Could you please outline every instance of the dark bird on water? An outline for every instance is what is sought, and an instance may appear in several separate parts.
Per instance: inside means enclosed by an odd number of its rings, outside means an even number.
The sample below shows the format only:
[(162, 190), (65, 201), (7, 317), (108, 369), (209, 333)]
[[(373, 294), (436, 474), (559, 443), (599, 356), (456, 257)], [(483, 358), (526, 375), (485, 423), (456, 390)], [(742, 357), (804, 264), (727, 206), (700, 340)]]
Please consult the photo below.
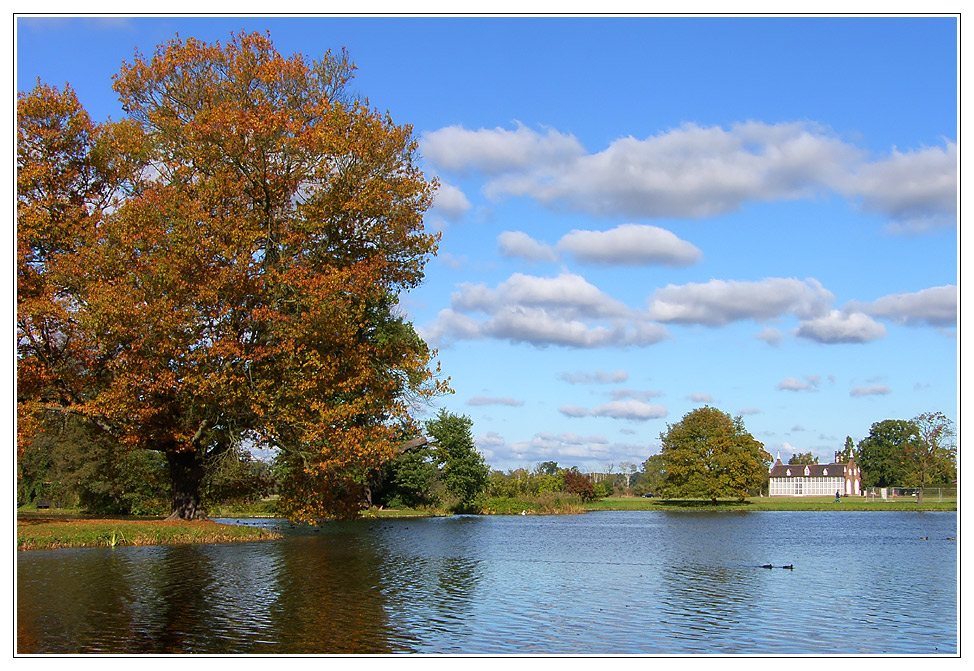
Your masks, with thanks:
[(780, 567), (783, 569), (789, 569), (793, 570), (794, 568), (795, 567), (791, 564)]
[(770, 569), (774, 567), (770, 564), (764, 564), (766, 565), (762, 565), (761, 568)]

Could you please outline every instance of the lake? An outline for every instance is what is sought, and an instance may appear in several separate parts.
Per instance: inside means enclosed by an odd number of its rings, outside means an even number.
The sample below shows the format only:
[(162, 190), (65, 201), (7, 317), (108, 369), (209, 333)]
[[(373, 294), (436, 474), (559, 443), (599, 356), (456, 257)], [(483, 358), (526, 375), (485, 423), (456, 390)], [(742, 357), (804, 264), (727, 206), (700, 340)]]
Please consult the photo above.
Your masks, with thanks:
[(397, 653), (514, 655), (583, 654), (956, 655), (958, 647), (958, 544), (956, 513), (928, 512), (598, 512), (568, 516), (470, 516), (329, 523), (317, 528), (294, 526), (280, 520), (238, 522), (282, 527), (282, 540), (233, 544), (75, 549), (17, 552), (17, 653), (393, 654)]

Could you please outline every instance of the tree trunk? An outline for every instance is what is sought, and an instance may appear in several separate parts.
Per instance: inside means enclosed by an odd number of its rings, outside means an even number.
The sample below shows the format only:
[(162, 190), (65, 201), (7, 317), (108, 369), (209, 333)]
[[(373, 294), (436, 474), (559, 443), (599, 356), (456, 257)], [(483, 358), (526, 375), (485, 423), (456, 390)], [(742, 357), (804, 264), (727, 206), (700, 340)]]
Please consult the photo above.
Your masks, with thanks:
[(195, 450), (167, 450), (166, 454), (169, 465), (172, 499), (172, 511), (167, 520), (189, 520), (196, 519), (199, 513), (199, 489), (205, 470), (201, 459)]

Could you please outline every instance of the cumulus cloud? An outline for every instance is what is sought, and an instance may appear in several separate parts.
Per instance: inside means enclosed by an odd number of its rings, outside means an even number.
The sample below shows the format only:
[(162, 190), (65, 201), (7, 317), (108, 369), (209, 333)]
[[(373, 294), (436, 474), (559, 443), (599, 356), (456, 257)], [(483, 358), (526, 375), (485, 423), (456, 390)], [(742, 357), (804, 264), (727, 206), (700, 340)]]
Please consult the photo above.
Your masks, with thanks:
[(635, 400), (646, 401), (663, 396), (663, 392), (655, 390), (616, 389), (609, 392), (609, 396), (616, 400), (634, 399)]
[(422, 133), (420, 140), (421, 154), (441, 170), (462, 173), (474, 171), (490, 174), (513, 170), (528, 169), (538, 165), (556, 165), (584, 154), (584, 149), (574, 136), (560, 133), (551, 128), (542, 134), (519, 124), (514, 130), (498, 128), (490, 129), (469, 130), (457, 125)]
[(501, 233), (498, 237), (498, 248), (501, 256), (520, 258), (531, 261), (550, 262), (558, 262), (559, 254), (551, 247), (535, 240), (525, 233), (518, 231), (508, 231)]
[(955, 225), (957, 212), (957, 145), (948, 141), (943, 147), (929, 147), (909, 152), (893, 151), (887, 158), (863, 165), (850, 177), (837, 186), (848, 196), (861, 199), (864, 209), (885, 214), (893, 220), (889, 230), (904, 233), (922, 233), (934, 228)]
[(481, 284), (464, 284), (451, 296), (451, 307), (440, 312), (434, 323), (418, 330), (424, 339), (439, 346), (460, 339), (492, 338), (541, 346), (550, 345), (577, 348), (589, 348), (615, 346), (642, 346), (656, 343), (668, 337), (665, 328), (649, 321), (645, 314), (633, 310), (603, 292), (580, 276), (565, 272), (556, 277), (537, 277), (517, 273), (493, 289)]
[(912, 325), (925, 324), (942, 327), (957, 326), (957, 288), (954, 284), (945, 286), (934, 287), (915, 292), (893, 294), (882, 297), (871, 303), (853, 302), (846, 306), (847, 311), (861, 312), (876, 317), (887, 319), (897, 324)]
[(865, 343), (885, 337), (886, 327), (875, 321), (869, 316), (860, 312), (847, 313), (836, 310), (832, 310), (828, 315), (804, 321), (799, 326), (796, 332), (797, 336), (825, 344)]
[(710, 393), (692, 393), (687, 396), (687, 399), (695, 403), (711, 403), (713, 399)]
[(679, 238), (670, 231), (650, 225), (624, 224), (608, 231), (588, 230), (574, 230), (563, 236), (554, 247), (536, 240), (524, 232), (505, 232), (498, 236), (498, 249), (503, 256), (520, 258), (531, 261), (557, 262), (563, 253), (570, 254), (577, 262), (590, 264), (612, 266), (640, 266), (659, 265), (671, 267), (687, 266), (697, 262), (702, 256), (702, 252), (694, 245)]
[(654, 405), (635, 400), (615, 401), (600, 405), (590, 410), (581, 406), (573, 405), (562, 406), (558, 411), (566, 416), (575, 418), (588, 416), (641, 421), (666, 417), (669, 411), (662, 405)]
[(584, 263), (633, 266), (656, 265), (675, 267), (691, 265), (701, 259), (702, 253), (695, 245), (681, 239), (671, 232), (655, 226), (631, 224), (624, 224), (608, 231), (575, 230), (562, 237), (557, 245), (559, 249), (571, 253), (577, 261)]
[(777, 385), (777, 389), (791, 391), (816, 391), (820, 380), (820, 376), (806, 376), (804, 380), (793, 377), (787, 377)]
[(789, 313), (803, 319), (826, 313), (835, 296), (814, 279), (767, 278), (758, 282), (715, 280), (704, 283), (691, 283), (684, 285), (671, 285), (655, 291), (649, 302), (650, 318), (667, 323), (699, 324), (709, 326), (721, 326), (735, 321), (748, 320), (760, 321), (773, 319)]
[(594, 468), (607, 462), (626, 461), (640, 461), (645, 458), (637, 459), (640, 454), (646, 454), (651, 450), (647, 447), (610, 443), (605, 437), (598, 435), (583, 436), (569, 432), (538, 432), (529, 440), (507, 442), (500, 435), (493, 433), (475, 437), (475, 443), (480, 451), (496, 466), (503, 465), (508, 468), (516, 466), (528, 466), (545, 461), (556, 461), (562, 466), (576, 465), (585, 468)]
[(758, 123), (742, 123), (727, 128), (687, 125), (644, 139), (629, 137), (617, 139), (601, 152), (576, 156), (556, 163), (536, 163), (530, 168), (495, 177), (486, 187), (487, 194), (494, 197), (509, 195), (529, 196), (550, 207), (578, 210), (598, 215), (619, 215), (645, 217), (706, 217), (733, 211), (749, 200), (767, 201), (812, 196), (836, 178), (837, 167), (853, 161), (859, 152), (812, 125), (796, 123), (771, 125)]
[(686, 124), (642, 139), (631, 137), (619, 138), (597, 153), (589, 153), (574, 136), (549, 129), (537, 131), (518, 124), (513, 130), (499, 128), (473, 130), (453, 126), (426, 133), (421, 138), (422, 153), (440, 171), (463, 173), (478, 172), (488, 177), (484, 190), (488, 197), (522, 196), (532, 198), (550, 208), (610, 216), (702, 218), (735, 211), (748, 202), (770, 202), (837, 193), (891, 219), (893, 231), (920, 232), (956, 222), (957, 150), (955, 142), (946, 141), (944, 146), (893, 152), (874, 160), (864, 150), (811, 122), (758, 123), (746, 122), (723, 127)]
[(564, 405), (558, 408), (560, 413), (568, 417), (578, 418), (581, 417), (585, 417), (589, 415), (589, 410), (583, 406), (573, 405)]
[(564, 372), (559, 376), (561, 380), (565, 381), (571, 384), (589, 384), (593, 383), (598, 384), (613, 384), (627, 381), (629, 376), (628, 372), (624, 370), (619, 370), (608, 372), (600, 370), (592, 372)]
[(859, 397), (875, 395), (886, 395), (891, 393), (891, 389), (885, 385), (873, 385), (875, 386), (861, 387), (855, 387), (850, 392), (850, 396), (855, 397)]
[(471, 398), (467, 401), (467, 405), (474, 406), (487, 406), (491, 405), (512, 406), (523, 406), (525, 402), (509, 397), (498, 397), (476, 396)]
[(448, 219), (455, 221), (462, 217), (472, 206), (465, 194), (458, 188), (450, 184), (442, 183), (439, 187), (434, 198), (432, 209), (441, 214)]

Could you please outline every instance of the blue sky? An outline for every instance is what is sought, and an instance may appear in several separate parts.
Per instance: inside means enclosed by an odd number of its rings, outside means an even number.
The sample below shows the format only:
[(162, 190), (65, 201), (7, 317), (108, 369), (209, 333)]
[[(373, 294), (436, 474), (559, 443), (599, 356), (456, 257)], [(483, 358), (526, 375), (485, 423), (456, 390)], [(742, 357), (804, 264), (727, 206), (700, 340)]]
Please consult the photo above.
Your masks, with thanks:
[(660, 434), (694, 408), (709, 404), (737, 416), (772, 455), (811, 451), (827, 462), (848, 436), (859, 442), (874, 422), (939, 410), (958, 421), (957, 28), (954, 17), (733, 17), (515, 18), (243, 17), (169, 18), (19, 18), (16, 25), (17, 89), (69, 82), (94, 119), (122, 118), (110, 78), (136, 49), (147, 54), (175, 35), (225, 41), (232, 31), (269, 31), (279, 52), (317, 57), (345, 46), (359, 69), (352, 87), (399, 123), (413, 125), (426, 173), (442, 183), (426, 226), (443, 233), (439, 255), (429, 262), (425, 285), (401, 298), (401, 307), (433, 346), (455, 392), (434, 404), (471, 417), (478, 446), (493, 467), (504, 470), (550, 460), (592, 471), (642, 461), (659, 450)]

